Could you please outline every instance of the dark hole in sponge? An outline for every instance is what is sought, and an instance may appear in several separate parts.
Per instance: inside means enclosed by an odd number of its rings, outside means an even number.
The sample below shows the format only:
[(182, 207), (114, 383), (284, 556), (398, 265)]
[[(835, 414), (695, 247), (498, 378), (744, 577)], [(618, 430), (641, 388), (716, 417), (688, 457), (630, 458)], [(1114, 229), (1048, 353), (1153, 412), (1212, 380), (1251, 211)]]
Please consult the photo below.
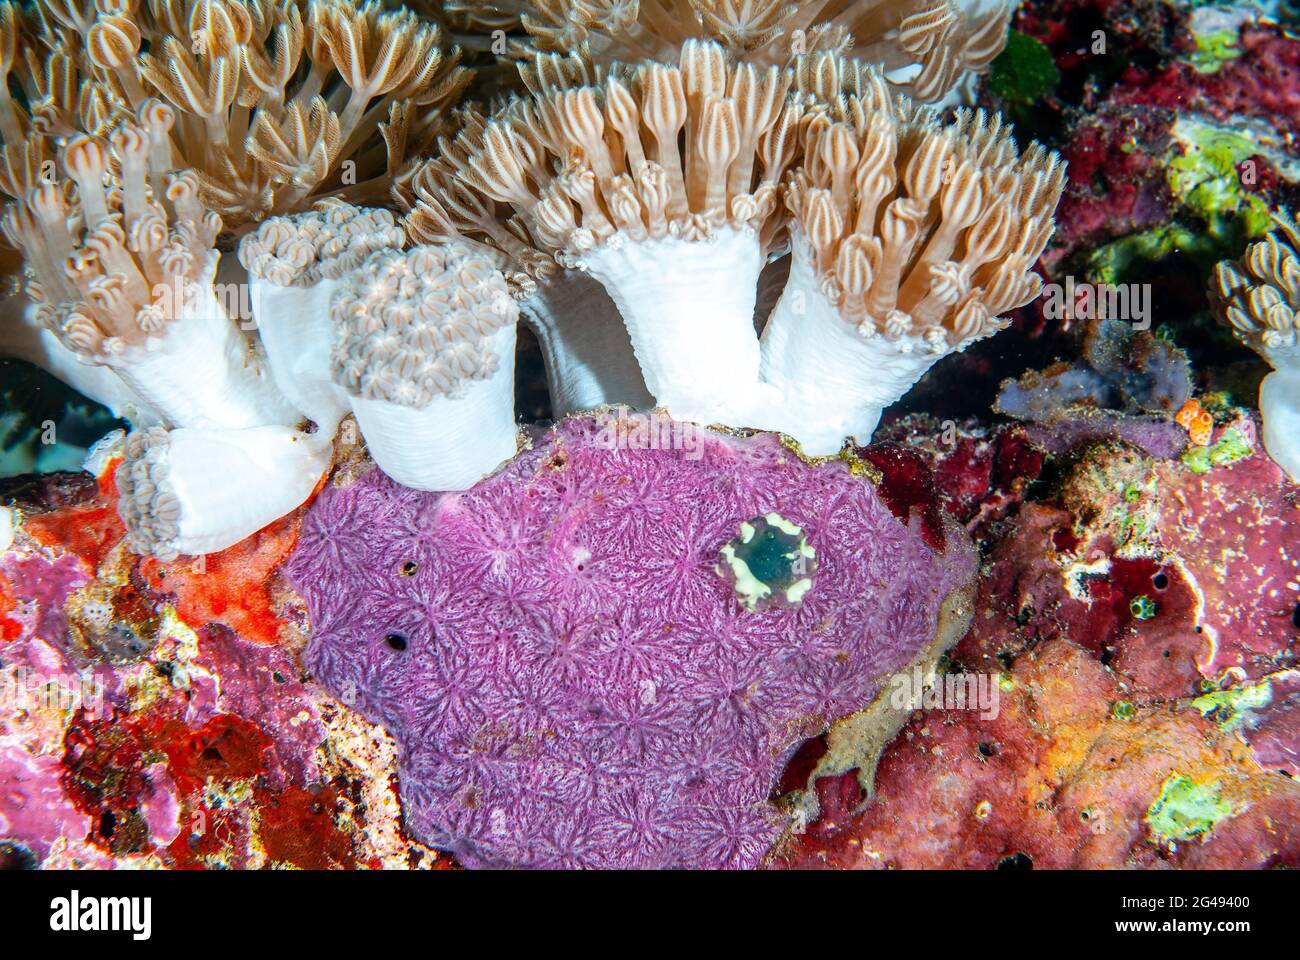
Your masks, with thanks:
[(997, 870), (1033, 870), (1033, 860), (1028, 854), (1018, 853), (1002, 858), (997, 865)]
[(1162, 572), (1157, 572), (1152, 577), (1152, 583), (1155, 589), (1160, 590), (1165, 590), (1168, 586), (1169, 581), (1167, 575)]
[(389, 633), (384, 639), (385, 644), (394, 651), (398, 652), (402, 652), (406, 650), (408, 646), (408, 641), (406, 637), (399, 633)]

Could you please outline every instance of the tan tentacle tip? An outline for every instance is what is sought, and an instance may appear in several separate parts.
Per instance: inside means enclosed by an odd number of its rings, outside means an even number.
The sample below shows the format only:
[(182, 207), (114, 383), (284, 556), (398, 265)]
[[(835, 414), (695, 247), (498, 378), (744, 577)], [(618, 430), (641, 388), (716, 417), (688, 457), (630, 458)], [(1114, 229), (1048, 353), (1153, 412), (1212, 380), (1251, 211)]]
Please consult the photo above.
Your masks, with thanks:
[(168, 463), (169, 437), (165, 429), (156, 427), (134, 431), (126, 439), (123, 460), (115, 473), (119, 496), (118, 510), (126, 529), (127, 546), (135, 553), (170, 560), (177, 556), (176, 544), (179, 536), (180, 504), (168, 481)]
[[(441, 157), (455, 186), (437, 199), (448, 222), (462, 235), (485, 238), (521, 263), (526, 249), (543, 250), (564, 266), (597, 246), (671, 235), (694, 239), (711, 236), (722, 226), (753, 230), (765, 238), (776, 234), (776, 205), (764, 203), (765, 187), (778, 184), (795, 151), (791, 135), (774, 145), (768, 135), (776, 126), (788, 127), (792, 114), (778, 107), (788, 87), (779, 70), (762, 80), (749, 66), (735, 66), (719, 44), (694, 40), (682, 46), (680, 67), (648, 62), (636, 72), (571, 86), (561, 77), (552, 88), (502, 106), (485, 122), (458, 139)], [(416, 226), (445, 231), (445, 224), (422, 218)], [(659, 181), (647, 191), (647, 171), (658, 171)], [(504, 224), (513, 237), (496, 227)]]
[(69, 139), (63, 149), (62, 157), (64, 166), (70, 176), (79, 181), (85, 180), (98, 182), (104, 175), (107, 165), (107, 156), (104, 144), (101, 140), (84, 134), (78, 134)]
[[(864, 332), (943, 353), (995, 332), (1005, 325), (998, 314), (1019, 307), (1038, 289), (1031, 269), (1052, 231), (1051, 215), (1060, 196), (1059, 159), (1035, 144), (1019, 155), (1006, 125), (982, 111), (961, 111), (949, 126), (938, 125), (930, 115), (871, 114), (867, 122), (814, 117), (803, 129), (804, 160), (792, 177), (786, 198), (824, 292), (845, 318)], [(868, 117), (859, 97), (845, 97), (842, 115)]]
[(124, 160), (143, 161), (148, 155), (151, 146), (150, 139), (142, 127), (134, 123), (122, 123), (116, 127), (110, 135), (110, 143), (115, 154)]
[(425, 406), (436, 396), (457, 397), (471, 381), (489, 378), (503, 358), (497, 356), (492, 343), (497, 332), (518, 320), (518, 310), (505, 279), (492, 260), (462, 243), (443, 246), (417, 246), (403, 253), (389, 250), (373, 253), (360, 269), (349, 275), (330, 303), (331, 317), (338, 331), (333, 363), (335, 380), (353, 395), (415, 407)]
[(1298, 239), (1292, 221), (1283, 214), (1278, 219), (1280, 232), (1248, 246), (1239, 260), (1220, 262), (1215, 268), (1210, 284), (1211, 301), (1220, 320), (1231, 326), (1237, 338), (1257, 352), (1275, 368), (1300, 364), (1300, 253), (1295, 244)]
[(86, 41), (86, 49), (90, 59), (99, 68), (109, 70), (119, 69), (131, 64), (141, 45), (142, 34), (138, 26), (129, 16), (102, 15), (91, 28)]
[(402, 248), (406, 234), (391, 212), (383, 209), (359, 207), (335, 200), (321, 203), (314, 210), (292, 216), (271, 218), (241, 241), (238, 251), (239, 261), (252, 275), (281, 286), (310, 286), (323, 279), (338, 279), (358, 267), (375, 251)]
[(175, 123), (175, 110), (169, 105), (157, 98), (150, 98), (141, 103), (137, 111), (137, 117), (141, 125), (150, 132), (151, 136), (156, 137), (164, 136), (170, 132)]

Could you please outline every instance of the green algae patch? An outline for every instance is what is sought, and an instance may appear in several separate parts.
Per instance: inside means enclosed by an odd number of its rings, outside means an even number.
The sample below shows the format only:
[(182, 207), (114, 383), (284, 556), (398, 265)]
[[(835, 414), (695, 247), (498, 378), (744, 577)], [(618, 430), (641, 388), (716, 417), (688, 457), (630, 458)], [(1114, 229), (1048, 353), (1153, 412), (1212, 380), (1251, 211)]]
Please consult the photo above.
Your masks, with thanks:
[(1244, 723), (1250, 711), (1261, 709), (1269, 705), (1272, 700), (1271, 684), (1267, 679), (1257, 684), (1238, 688), (1211, 691), (1193, 700), (1191, 705), (1204, 716), (1213, 719), (1223, 731), (1234, 731)]
[(1252, 454), (1253, 448), (1248, 439), (1236, 428), (1231, 427), (1224, 430), (1219, 439), (1209, 446), (1189, 448), (1181, 457), (1181, 463), (1194, 474), (1201, 475), (1209, 473), (1214, 467), (1229, 466), (1247, 458)]
[(1163, 843), (1181, 842), (1206, 837), (1219, 821), (1235, 816), (1245, 808), (1221, 799), (1218, 784), (1202, 785), (1183, 775), (1175, 773), (1164, 781), (1160, 794), (1148, 810), (1144, 819), (1156, 839)]
[(1019, 105), (1029, 105), (1053, 91), (1062, 77), (1047, 46), (1040, 41), (1025, 34), (1011, 31), (1005, 48), (993, 62), (990, 68), (989, 81), (990, 89), (995, 95)]
[(1160, 260), (1172, 254), (1192, 249), (1201, 242), (1196, 233), (1173, 222), (1167, 226), (1132, 234), (1098, 247), (1088, 255), (1085, 273), (1091, 279), (1101, 283), (1119, 284), (1126, 277), (1132, 275), (1139, 265)]
[(1207, 271), (1218, 261), (1235, 254), (1249, 241), (1266, 235), (1274, 226), (1274, 212), (1255, 185), (1260, 172), (1252, 166), (1261, 159), (1290, 185), (1300, 180), (1300, 166), (1277, 133), (1251, 121), (1241, 120), (1232, 125), (1181, 115), (1170, 128), (1171, 141), (1167, 152), (1159, 160), (1176, 209), (1170, 222), (1117, 239), (1092, 251), (1086, 259), (1085, 273), (1096, 282), (1119, 283), (1142, 272), (1143, 266), (1176, 254), (1187, 256)]
[(1217, 72), (1227, 63), (1241, 56), (1241, 51), (1238, 43), (1239, 33), (1236, 29), (1223, 29), (1210, 32), (1193, 34), (1196, 46), (1188, 58), (1189, 62), (1196, 71), (1203, 74), (1211, 74)]
[(736, 596), (745, 608), (752, 611), (771, 603), (789, 606), (798, 605), (813, 584), (816, 568), (816, 551), (806, 540), (802, 527), (774, 512), (742, 523), (738, 535), (721, 548), (719, 572), (731, 580)]
[(1192, 0), (1187, 4), (1190, 14), (1186, 26), (1196, 46), (1187, 57), (1187, 62), (1198, 72), (1204, 74), (1215, 74), (1226, 64), (1240, 57), (1242, 53), (1239, 41), (1242, 26), (1255, 18), (1239, 6), (1222, 5), (1214, 0)]
[(1182, 148), (1182, 153), (1170, 161), (1166, 171), (1168, 184), (1174, 196), (1209, 223), (1225, 217), (1240, 219), (1247, 237), (1256, 237), (1268, 232), (1272, 225), (1271, 211), (1262, 197), (1249, 191), (1243, 182), (1241, 165), (1261, 153), (1261, 144), (1245, 133), (1181, 116), (1170, 131)]

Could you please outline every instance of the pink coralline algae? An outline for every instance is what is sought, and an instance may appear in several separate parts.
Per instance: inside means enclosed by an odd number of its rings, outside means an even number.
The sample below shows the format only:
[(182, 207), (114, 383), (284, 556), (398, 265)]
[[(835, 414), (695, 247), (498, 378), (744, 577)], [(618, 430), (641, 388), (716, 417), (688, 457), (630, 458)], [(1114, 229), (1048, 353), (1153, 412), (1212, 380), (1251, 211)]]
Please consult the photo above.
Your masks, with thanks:
[(60, 786), (61, 766), (58, 758), (50, 755), (35, 756), (15, 745), (0, 742), (0, 838), (22, 838), (29, 847), (37, 862), (45, 858), (54, 842), (65, 836), (85, 836), (90, 826), (90, 820), (69, 801)]
[[(750, 867), (759, 863), (788, 825), (771, 796), (784, 767), (801, 743), (871, 702), (883, 682), (934, 643), (942, 602), (968, 583), (975, 563), (966, 540), (954, 535), (942, 554), (888, 510), (864, 475), (870, 468), (837, 461), (808, 466), (769, 435), (748, 439), (697, 433), (668, 449), (630, 449), (593, 417), (561, 422), (501, 473), (463, 494), (429, 494), (399, 487), (379, 471), (323, 492), (307, 516), (287, 575), (306, 601), (311, 623), (308, 669), (336, 695), (391, 731), (400, 748), (399, 772), (408, 828), (424, 842), (450, 849), (465, 866)], [(746, 607), (718, 566), (719, 552), (747, 521), (774, 514), (801, 528), (817, 559), (815, 580), (797, 605)]]

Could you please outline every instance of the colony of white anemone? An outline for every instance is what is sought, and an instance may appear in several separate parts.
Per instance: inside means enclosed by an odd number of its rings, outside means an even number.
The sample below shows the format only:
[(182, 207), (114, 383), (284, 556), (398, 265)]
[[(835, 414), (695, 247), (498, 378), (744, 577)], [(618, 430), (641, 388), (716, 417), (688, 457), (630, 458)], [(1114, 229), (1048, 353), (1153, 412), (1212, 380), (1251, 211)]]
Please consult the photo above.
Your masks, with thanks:
[(425, 0), (452, 29), (486, 32), (522, 27), (528, 36), (510, 41), (506, 50), (524, 55), (536, 52), (569, 54), (581, 52), (602, 63), (673, 62), (686, 42), (703, 39), (719, 42), (729, 55), (761, 66), (785, 64), (798, 55), (827, 51), (880, 66), (886, 80), (898, 91), (920, 102), (954, 105), (970, 94), (974, 82), (1003, 48), (1015, 4), (1009, 0), (803, 0), (602, 0)]
[(1224, 321), (1228, 323), (1239, 340), (1254, 349), (1273, 369), (1261, 382), (1258, 399), (1262, 420), (1262, 441), (1271, 458), (1296, 482), (1300, 484), (1300, 228), (1293, 219), (1278, 217), (1278, 232), (1248, 247), (1240, 261), (1225, 261), (1217, 264), (1210, 291)]
[[(0, 2), (0, 189), (11, 196), (3, 234), (25, 257), (19, 289), (6, 295), (0, 349), (36, 362), (132, 422), (117, 480), (131, 547), (162, 557), (222, 550), (304, 503), (333, 467), (339, 436), (355, 424), (376, 464), (400, 483), (425, 490), (467, 489), (517, 453), (513, 379), (517, 320), (528, 322), (541, 342), (556, 416), (616, 403), (704, 424), (784, 432), (812, 456), (869, 441), (881, 413), (942, 357), (1002, 328), (1005, 314), (1038, 294), (1033, 266), (1050, 235), (1064, 174), (1059, 159), (1035, 145), (1021, 151), (999, 118), (968, 109), (945, 115), (900, 95), (943, 101), (998, 51), (1006, 4), (828, 2), (816, 23), (761, 4), (698, 3), (693, 27), (669, 31), (661, 2), (619, 8), (644, 17), (641, 54), (616, 41), (520, 60), (516, 88), (484, 104), (449, 109), (470, 80), (433, 25), (415, 14), (341, 0), (154, 0), (139, 10), (132, 2), (41, 0), (35, 18)], [(521, 9), (534, 49), (563, 49), (562, 37), (542, 22), (556, 4)], [(804, 53), (775, 43), (794, 29), (813, 37)], [(576, 24), (603, 37), (587, 3)], [(23, 106), (8, 94), (11, 79), (24, 88)], [(921, 61), (909, 74), (899, 49)]]
[[(395, 192), (409, 230), (426, 241), (468, 241), (495, 250), (504, 269), (524, 274), (525, 305), (575, 273), (598, 281), (621, 318), (629, 343), (610, 341), (587, 358), (593, 387), (585, 401), (633, 404), (641, 384), (626, 374), (634, 360), (655, 403), (680, 420), (784, 431), (812, 455), (834, 454), (847, 439), (868, 442), (884, 407), (900, 398), (937, 360), (1003, 328), (1005, 313), (1037, 297), (1041, 282), (1032, 269), (1051, 234), (1065, 173), (1060, 159), (1035, 145), (1021, 153), (999, 118), (961, 108), (949, 123), (893, 94), (877, 69), (826, 53), (797, 58), (789, 68), (735, 62), (719, 44), (688, 40), (677, 63), (601, 72), (581, 58), (541, 58), (525, 73), (530, 89), (486, 117), (475, 117)], [(760, 335), (755, 326), (757, 295), (764, 266), (789, 255), (788, 279)], [(573, 366), (562, 323), (534, 318), (554, 367)], [(610, 315), (606, 299), (593, 295), (588, 322), (599, 326)]]

